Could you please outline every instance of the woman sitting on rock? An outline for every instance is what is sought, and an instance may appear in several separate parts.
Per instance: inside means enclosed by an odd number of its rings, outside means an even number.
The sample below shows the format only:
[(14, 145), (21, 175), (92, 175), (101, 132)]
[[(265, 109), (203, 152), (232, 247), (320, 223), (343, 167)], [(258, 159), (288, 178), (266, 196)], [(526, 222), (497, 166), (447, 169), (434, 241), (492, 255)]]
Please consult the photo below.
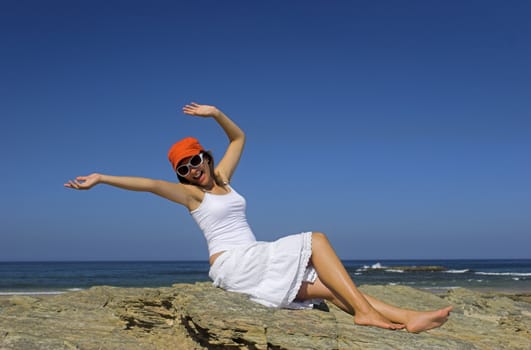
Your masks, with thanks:
[(210, 268), (209, 275), (217, 286), (229, 291), (247, 294), (252, 300), (270, 307), (300, 308), (310, 307), (313, 299), (326, 299), (353, 316), (356, 324), (396, 330), (405, 328), (411, 332), (418, 332), (441, 326), (448, 318), (451, 307), (429, 312), (422, 312), (394, 307), (359, 291), (334, 251), (324, 233), (308, 232), (287, 236), (273, 242), (257, 241), (246, 219), (244, 198), (229, 184), (240, 159), (245, 144), (245, 134), (235, 123), (216, 107), (192, 103), (183, 107), (183, 112), (188, 115), (213, 118), (226, 133), (229, 143), (224, 155), (216, 167), (211, 154), (205, 150), (195, 138), (187, 137), (174, 144), (169, 150), (168, 157), (180, 183), (137, 177), (114, 176), (99, 174), (78, 177), (66, 183), (66, 187), (81, 190), (89, 189), (98, 184), (105, 184), (129, 190), (150, 192), (186, 207), (203, 232), (208, 243)]

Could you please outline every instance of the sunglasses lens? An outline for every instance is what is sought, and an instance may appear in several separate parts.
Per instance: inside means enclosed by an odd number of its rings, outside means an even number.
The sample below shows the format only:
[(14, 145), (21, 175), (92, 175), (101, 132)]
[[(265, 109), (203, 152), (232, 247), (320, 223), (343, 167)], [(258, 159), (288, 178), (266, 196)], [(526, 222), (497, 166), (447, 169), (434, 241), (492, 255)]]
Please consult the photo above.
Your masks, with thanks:
[(199, 155), (195, 155), (197, 156), (192, 157), (190, 161), (189, 162), (190, 165), (196, 167), (194, 166), (199, 166), (202, 162), (203, 160), (201, 156)]
[(182, 165), (177, 168), (177, 173), (181, 176), (186, 176), (188, 174), (189, 170), (188, 166), (186, 165)]

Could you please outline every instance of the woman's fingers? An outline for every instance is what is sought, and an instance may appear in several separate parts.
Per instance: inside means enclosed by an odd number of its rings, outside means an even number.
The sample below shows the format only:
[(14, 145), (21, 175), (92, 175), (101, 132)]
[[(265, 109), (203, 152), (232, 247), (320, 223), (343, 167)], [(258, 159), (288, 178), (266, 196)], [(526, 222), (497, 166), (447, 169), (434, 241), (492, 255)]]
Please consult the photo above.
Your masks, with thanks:
[(208, 105), (202, 105), (195, 102), (191, 102), (193, 103), (188, 104), (183, 107), (183, 112), (186, 114), (194, 116), (204, 117), (208, 117), (215, 116), (215, 114), (219, 112), (218, 111), (216, 107)]
[(71, 188), (79, 190), (87, 190), (91, 188), (97, 184), (100, 178), (99, 174), (94, 173), (87, 176), (77, 176), (75, 179), (71, 180), (64, 184), (65, 187)]
[(74, 182), (75, 181), (69, 180), (67, 184), (66, 182), (64, 185), (65, 187), (77, 189), (78, 185)]
[(191, 102), (191, 103), (184, 106), (183, 108), (183, 112), (187, 114), (194, 115), (201, 115), (203, 114), (197, 112), (200, 112), (201, 105), (195, 102)]
[(197, 108), (192, 106), (188, 106), (188, 105), (184, 107), (183, 108), (183, 112), (187, 114), (192, 114), (192, 116), (195, 112)]
[(65, 183), (64, 186), (69, 188), (78, 189), (83, 189), (83, 183), (78, 182), (80, 181), (84, 181), (86, 177), (82, 176), (78, 177), (77, 176), (76, 180), (69, 180), (68, 183)]

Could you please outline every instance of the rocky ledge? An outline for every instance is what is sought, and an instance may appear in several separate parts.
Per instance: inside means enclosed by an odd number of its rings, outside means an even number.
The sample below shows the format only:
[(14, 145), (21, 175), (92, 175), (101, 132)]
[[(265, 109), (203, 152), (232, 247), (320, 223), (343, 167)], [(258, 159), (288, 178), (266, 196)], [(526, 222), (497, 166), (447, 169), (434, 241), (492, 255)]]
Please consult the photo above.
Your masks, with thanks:
[(443, 327), (419, 334), (411, 334), (404, 331), (392, 331), (354, 325), (351, 317), (331, 305), (323, 305), (325, 309), (302, 310), (269, 309), (250, 301), (244, 296), (213, 288), (210, 283), (177, 284), (171, 287), (154, 289), (101, 287), (49, 297), (14, 296), (0, 299), (0, 350), (117, 349), (137, 350), (176, 349), (377, 349), (528, 349), (530, 344), (531, 307), (528, 294), (522, 296), (479, 293), (464, 289), (458, 289), (439, 295), (402, 286), (361, 286), (363, 291), (393, 304), (419, 309), (430, 309), (453, 305), (455, 309), (449, 320)]

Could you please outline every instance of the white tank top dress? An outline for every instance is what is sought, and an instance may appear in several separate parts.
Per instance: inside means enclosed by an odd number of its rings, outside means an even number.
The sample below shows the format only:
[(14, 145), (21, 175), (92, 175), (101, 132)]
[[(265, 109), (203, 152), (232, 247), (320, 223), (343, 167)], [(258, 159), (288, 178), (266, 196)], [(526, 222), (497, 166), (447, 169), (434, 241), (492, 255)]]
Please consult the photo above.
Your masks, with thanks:
[(268, 307), (299, 309), (304, 308), (311, 308), (318, 300), (310, 300), (302, 302), (293, 302), (303, 282), (314, 282), (318, 275), (310, 263), (312, 239), (311, 231), (287, 236), (272, 242), (257, 241), (247, 221), (245, 212), (246, 204), (244, 197), (237, 193), (232, 187), (228, 186), (229, 193), (221, 195), (213, 194), (206, 192), (203, 200), (199, 207), (190, 212), (192, 216), (203, 232), (208, 246), (210, 256), (219, 252), (224, 251), (210, 268), (209, 276), (213, 281), (213, 285), (229, 291), (246, 294), (254, 301)]

